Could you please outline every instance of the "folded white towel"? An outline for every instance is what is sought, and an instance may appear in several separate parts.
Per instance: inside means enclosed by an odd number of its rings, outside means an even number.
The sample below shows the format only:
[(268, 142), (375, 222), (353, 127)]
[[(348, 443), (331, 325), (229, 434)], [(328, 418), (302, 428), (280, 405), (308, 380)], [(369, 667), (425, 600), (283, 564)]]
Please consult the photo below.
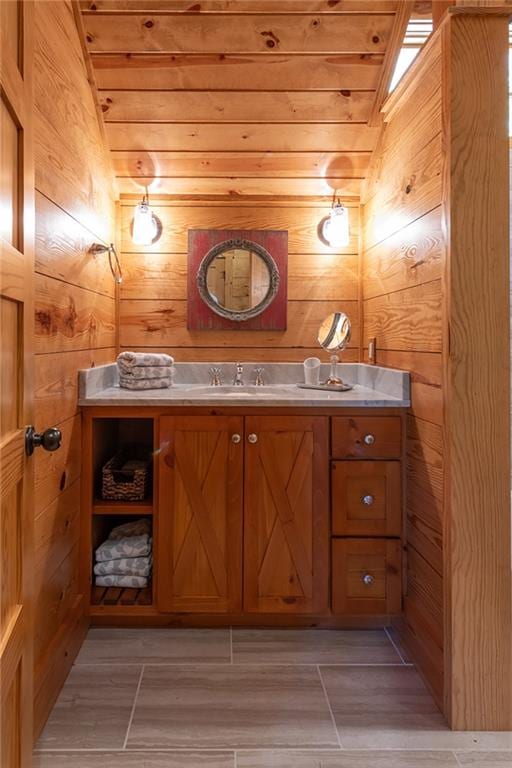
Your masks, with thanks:
[(129, 379), (137, 380), (148, 379), (169, 378), (173, 377), (173, 366), (136, 366), (127, 370), (119, 369), (120, 376)]
[(94, 574), (99, 576), (110, 575), (124, 575), (148, 577), (150, 575), (152, 567), (152, 556), (147, 557), (140, 557), (124, 558), (97, 563), (94, 567)]
[(119, 381), (120, 388), (125, 388), (131, 390), (139, 390), (162, 389), (171, 387), (172, 381), (170, 377), (163, 378), (141, 379), (134, 379), (121, 375)]
[(96, 562), (102, 562), (124, 558), (137, 557), (147, 557), (151, 554), (152, 548), (152, 539), (146, 534), (138, 536), (134, 536), (123, 538), (116, 540), (109, 539), (101, 544), (96, 550)]
[(149, 366), (153, 367), (158, 366), (172, 366), (175, 360), (170, 356), (166, 354), (152, 353), (138, 353), (130, 351), (126, 351), (119, 354), (117, 360), (118, 365), (121, 370), (128, 371), (135, 367), (144, 366)]
[(97, 576), (95, 580), (96, 586), (109, 587), (138, 588), (146, 588), (148, 585), (148, 578), (140, 576), (118, 575), (107, 575), (105, 576)]

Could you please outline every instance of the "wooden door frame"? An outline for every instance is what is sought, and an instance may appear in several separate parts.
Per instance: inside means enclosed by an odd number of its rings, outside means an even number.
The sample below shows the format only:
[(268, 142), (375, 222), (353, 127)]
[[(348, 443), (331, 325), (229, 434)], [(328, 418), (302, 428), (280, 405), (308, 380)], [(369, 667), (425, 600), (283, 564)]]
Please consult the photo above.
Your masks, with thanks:
[[(18, 455), (23, 451), (24, 427), (33, 422), (34, 406), (33, 388), (34, 276), (35, 205), (33, 143), (33, 77), (34, 9), (32, 0), (19, 1), (19, 37), (18, 62), (11, 55), (10, 44), (0, 39), (0, 85), (1, 95), (19, 130), (18, 214), (17, 219), (18, 239), (15, 248), (3, 240), (0, 244), (0, 294), (23, 304), (23, 358), (19, 362), (23, 385), (16, 437)], [(22, 566), (20, 585), (20, 603), (10, 621), (6, 635), (10, 635), (1, 647), (0, 682), (3, 696), (19, 667), (21, 671), (19, 709), (24, 715), (20, 724), (19, 764), (23, 768), (30, 768), (33, 740), (33, 590), (34, 545), (33, 536), (34, 512), (33, 501), (34, 471), (33, 460), (28, 459), (19, 470), (23, 479), (22, 519), (20, 525), (22, 536), (20, 555)], [(2, 444), (1, 464), (5, 461), (12, 439), (8, 437)], [(4, 481), (0, 473), (0, 485)]]
[(512, 730), (512, 628), (510, 402), (509, 146), (508, 131), (508, 29), (510, 10), (483, 8), (451, 8), (439, 26), (442, 43), (443, 142), (445, 147), (443, 210), (446, 245), (444, 284), (444, 358), (443, 362), (445, 471), (444, 578), (445, 713), (453, 730)]

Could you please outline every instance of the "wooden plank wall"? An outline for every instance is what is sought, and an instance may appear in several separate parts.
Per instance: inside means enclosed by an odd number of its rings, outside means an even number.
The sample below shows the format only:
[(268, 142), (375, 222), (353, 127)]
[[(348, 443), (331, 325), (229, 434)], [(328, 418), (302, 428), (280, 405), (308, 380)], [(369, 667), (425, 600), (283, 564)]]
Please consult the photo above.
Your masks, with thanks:
[(446, 249), (442, 227), (441, 46), (438, 35), (432, 39), (388, 102), (385, 118), (386, 125), (362, 207), (363, 242), (362, 273), (364, 344), (376, 337), (377, 363), (410, 370), (412, 374), (412, 405), (407, 418), (406, 523), (407, 577), (402, 632), (412, 650), (438, 702), (443, 705), (443, 481), (443, 391), (442, 387), (443, 333), (443, 274)]
[[(162, 237), (155, 245), (143, 248), (133, 245), (130, 228), (135, 203), (133, 199), (121, 198), (121, 235), (123, 268), (125, 275), (121, 289), (120, 316), (120, 347), (127, 349), (156, 349), (169, 352), (179, 361), (193, 360), (222, 361), (246, 360), (267, 361), (277, 360), (300, 361), (309, 355), (322, 353), (317, 344), (317, 334), (320, 323), (327, 314), (340, 309), (347, 312), (353, 323), (351, 346), (343, 355), (344, 360), (357, 360), (359, 352), (359, 205), (350, 202), (351, 241), (348, 247), (337, 253), (323, 245), (317, 234), (317, 224), (329, 210), (331, 201), (305, 200), (182, 200), (160, 199), (152, 204), (163, 225)], [(186, 325), (187, 231), (192, 228), (283, 229), (289, 233), (288, 329), (283, 332), (248, 331), (188, 331)]]
[(57, 424), (63, 434), (63, 446), (55, 453), (36, 452), (35, 487), (36, 593), (35, 604), (35, 730), (38, 735), (80, 645), (85, 627), (82, 598), (78, 591), (78, 554), (81, 445), (80, 424), (77, 406), (77, 369), (114, 360), (115, 328), (114, 284), (105, 257), (91, 258), (86, 251), (93, 241), (109, 242), (113, 238), (115, 209), (109, 160), (104, 149), (70, 2), (37, 2), (35, 6), (35, 171), (36, 175), (35, 420), (38, 431)]
[(512, 600), (510, 454), (510, 344), (509, 261), (510, 249), (508, 157), (508, 58), (509, 12), (505, 9), (468, 9), (453, 11), (441, 27), (443, 47), (443, 143), (446, 148), (445, 181), (447, 249), (447, 331), (450, 343), (444, 366), (445, 388), (446, 525), (445, 552), (446, 692), (446, 712), (453, 729), (487, 731), (512, 729)]

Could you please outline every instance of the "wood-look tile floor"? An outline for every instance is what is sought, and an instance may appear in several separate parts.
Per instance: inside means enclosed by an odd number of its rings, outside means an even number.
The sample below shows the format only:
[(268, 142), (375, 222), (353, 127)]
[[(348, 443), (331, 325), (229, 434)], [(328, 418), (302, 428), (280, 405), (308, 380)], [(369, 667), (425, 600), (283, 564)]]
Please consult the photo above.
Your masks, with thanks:
[(34, 752), (34, 768), (462, 768), (512, 768), (512, 733), (454, 733), (449, 730), (413, 666), (406, 664), (385, 631), (211, 629), (207, 630), (93, 628), (90, 632)]

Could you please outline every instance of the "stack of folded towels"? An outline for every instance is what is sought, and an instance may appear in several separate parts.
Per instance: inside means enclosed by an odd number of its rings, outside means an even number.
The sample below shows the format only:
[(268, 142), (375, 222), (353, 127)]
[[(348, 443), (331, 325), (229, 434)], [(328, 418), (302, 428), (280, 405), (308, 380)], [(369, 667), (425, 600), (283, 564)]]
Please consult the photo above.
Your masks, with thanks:
[(171, 387), (173, 379), (173, 369), (174, 359), (170, 356), (165, 354), (139, 353), (127, 351), (121, 353), (117, 359), (120, 383), (120, 387), (135, 390), (159, 389)]
[(147, 588), (152, 570), (152, 548), (151, 525), (148, 519), (144, 518), (118, 526), (111, 531), (107, 540), (96, 549), (96, 563), (94, 567), (95, 581), (96, 586), (111, 587)]

